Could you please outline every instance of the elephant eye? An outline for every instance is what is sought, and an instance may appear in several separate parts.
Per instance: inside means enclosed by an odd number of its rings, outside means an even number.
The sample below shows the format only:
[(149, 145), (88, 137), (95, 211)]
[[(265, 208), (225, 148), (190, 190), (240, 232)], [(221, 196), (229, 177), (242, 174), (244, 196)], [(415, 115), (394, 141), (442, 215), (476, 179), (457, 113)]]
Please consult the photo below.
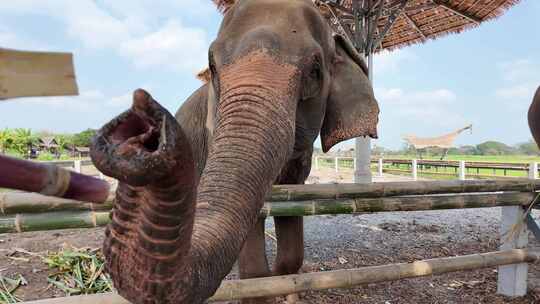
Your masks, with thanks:
[(313, 64), (310, 72), (306, 76), (303, 82), (302, 100), (307, 100), (315, 97), (319, 94), (322, 78), (322, 74), (320, 62), (317, 59)]

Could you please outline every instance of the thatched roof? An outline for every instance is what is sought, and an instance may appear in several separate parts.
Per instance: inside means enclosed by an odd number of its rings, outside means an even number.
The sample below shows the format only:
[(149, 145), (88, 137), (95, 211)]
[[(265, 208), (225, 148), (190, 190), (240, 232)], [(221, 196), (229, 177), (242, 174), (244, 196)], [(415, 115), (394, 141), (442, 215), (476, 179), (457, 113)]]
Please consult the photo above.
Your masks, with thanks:
[[(436, 38), (453, 33), (458, 33), (464, 30), (478, 26), (482, 22), (495, 18), (503, 14), (505, 10), (518, 3), (520, 0), (371, 0), (364, 3), (372, 3), (371, 13), (376, 14), (379, 3), (383, 4), (375, 33), (375, 37), (382, 32), (391, 16), (392, 12), (404, 5), (393, 25), (384, 38), (381, 45), (375, 51), (386, 49), (390, 50)], [(339, 18), (345, 27), (353, 27), (353, 1), (363, 2), (360, 0), (313, 0), (321, 9), (324, 15), (331, 19), (334, 14)], [(235, 0), (212, 0), (223, 13), (234, 4)]]
[(44, 147), (51, 148), (57, 147), (59, 146), (54, 136), (45, 136), (43, 137), (38, 138), (39, 144), (39, 145)]
[[(519, 2), (519, 0), (392, 0), (371, 0), (375, 7), (371, 9), (372, 13), (377, 13), (377, 3), (383, 3), (382, 11), (375, 30), (375, 37), (384, 30), (392, 12), (404, 5), (403, 9), (399, 11), (395, 22), (382, 41), (382, 43), (375, 51), (386, 49), (390, 50), (425, 41), (453, 33), (459, 33), (464, 30), (476, 27), (483, 22), (500, 16), (509, 8)], [(315, 0), (325, 15), (331, 18), (333, 11), (341, 20), (342, 24), (346, 27), (352, 26), (352, 16), (353, 0)]]
[(431, 148), (435, 147), (440, 148), (450, 148), (454, 146), (454, 142), (458, 135), (464, 131), (469, 129), (472, 130), (472, 124), (461, 129), (454, 131), (454, 132), (437, 137), (425, 138), (421, 138), (414, 135), (406, 135), (402, 138), (408, 143), (413, 146), (417, 149)]

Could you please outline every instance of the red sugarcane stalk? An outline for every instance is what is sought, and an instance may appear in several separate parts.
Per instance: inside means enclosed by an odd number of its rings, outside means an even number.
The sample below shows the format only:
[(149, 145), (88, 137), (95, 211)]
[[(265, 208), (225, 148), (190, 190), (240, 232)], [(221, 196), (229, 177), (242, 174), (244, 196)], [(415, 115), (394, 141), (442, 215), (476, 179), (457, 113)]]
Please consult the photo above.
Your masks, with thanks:
[(0, 188), (7, 188), (39, 193), (45, 195), (96, 203), (104, 203), (109, 195), (110, 184), (106, 181), (67, 170), (52, 164), (33, 162), (0, 155)]

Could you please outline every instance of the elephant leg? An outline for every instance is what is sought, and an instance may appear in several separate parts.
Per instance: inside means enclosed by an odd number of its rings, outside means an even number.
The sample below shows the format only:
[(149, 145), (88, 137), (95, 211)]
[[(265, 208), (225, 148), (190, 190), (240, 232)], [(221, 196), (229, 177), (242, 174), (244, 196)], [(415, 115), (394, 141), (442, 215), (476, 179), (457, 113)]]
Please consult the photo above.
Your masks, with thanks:
[[(276, 228), (277, 246), (277, 254), (275, 264), (273, 271), (273, 275), (285, 275), (298, 273), (303, 263), (304, 255), (303, 217), (275, 217), (274, 219)], [(287, 296), (287, 304), (299, 303), (299, 296), (295, 294)]]
[[(270, 271), (266, 255), (265, 246), (265, 218), (260, 218), (253, 229), (249, 234), (239, 255), (239, 273), (241, 279), (264, 277), (270, 276)], [(254, 298), (250, 299), (245, 299), (240, 302), (243, 304), (253, 304), (274, 303), (273, 299), (267, 298)]]

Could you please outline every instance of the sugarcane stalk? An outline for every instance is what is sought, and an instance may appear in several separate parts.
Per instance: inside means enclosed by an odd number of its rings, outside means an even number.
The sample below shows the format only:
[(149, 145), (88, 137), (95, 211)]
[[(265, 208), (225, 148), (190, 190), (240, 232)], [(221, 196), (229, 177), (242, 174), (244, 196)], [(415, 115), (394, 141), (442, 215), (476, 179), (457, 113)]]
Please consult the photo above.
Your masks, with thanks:
[(45, 195), (90, 202), (99, 203), (105, 202), (109, 195), (110, 184), (106, 181), (67, 170), (51, 164), (41, 163), (18, 159), (0, 155), (0, 188), (16, 189), (31, 192), (41, 193)]
[[(477, 208), (507, 206), (527, 206), (535, 198), (535, 193), (485, 193), (483, 194), (452, 195), (414, 196), (398, 197), (366, 198), (323, 200), (312, 200), (292, 202), (266, 202), (261, 212), (261, 216), (308, 216), (338, 214), (348, 214), (382, 212), (413, 211)], [(18, 214), (14, 217), (0, 217), (0, 233), (35, 231), (74, 228), (89, 228), (103, 226), (109, 223), (108, 212), (82, 211), (65, 211), (37, 214)]]
[[(329, 271), (241, 280), (224, 280), (220, 287), (209, 302), (238, 300), (248, 298), (277, 296), (308, 291), (322, 290), (334, 288), (353, 288), (360, 285), (435, 275), (460, 271), (466, 271), (520, 263), (530, 263), (538, 261), (540, 253), (534, 249), (512, 249), (514, 250), (499, 251), (461, 256), (421, 260), (410, 263), (401, 263), (342, 270)], [(115, 293), (99, 294), (49, 299), (27, 302), (21, 304), (66, 304), (70, 303), (87, 304), (128, 304), (130, 303)]]
[(110, 210), (112, 207), (112, 202), (114, 198), (114, 193), (111, 193), (105, 202), (100, 204), (88, 203), (72, 200), (64, 199), (32, 193), (18, 192), (0, 192), (0, 213), (6, 215), (24, 213), (38, 213), (64, 211), (86, 211), (91, 210), (95, 211), (102, 210)]

